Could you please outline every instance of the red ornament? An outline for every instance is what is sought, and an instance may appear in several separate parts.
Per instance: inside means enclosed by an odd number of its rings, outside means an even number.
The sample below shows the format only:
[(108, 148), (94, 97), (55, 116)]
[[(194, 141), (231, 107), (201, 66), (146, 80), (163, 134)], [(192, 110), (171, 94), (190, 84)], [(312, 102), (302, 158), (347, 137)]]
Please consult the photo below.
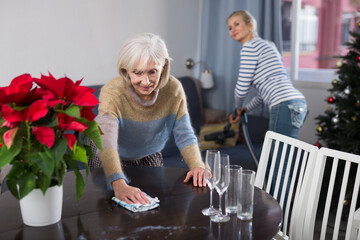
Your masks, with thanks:
[(320, 143), (318, 142), (317, 141), (314, 145), (319, 148), (321, 148), (322, 147)]
[(357, 60), (360, 61), (360, 56), (359, 57), (358, 55)]
[(330, 98), (329, 96), (327, 100), (328, 102), (329, 103), (334, 103), (336, 99), (334, 96), (330, 96)]

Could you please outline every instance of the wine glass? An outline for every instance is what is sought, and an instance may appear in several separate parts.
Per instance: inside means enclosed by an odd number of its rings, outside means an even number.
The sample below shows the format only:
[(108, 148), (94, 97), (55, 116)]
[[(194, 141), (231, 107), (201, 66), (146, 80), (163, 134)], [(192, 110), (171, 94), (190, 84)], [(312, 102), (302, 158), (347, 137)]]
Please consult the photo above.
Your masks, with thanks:
[(229, 155), (227, 154), (221, 154), (220, 157), (215, 159), (214, 168), (214, 177), (213, 175), (214, 186), (219, 195), (219, 209), (218, 214), (211, 216), (211, 221), (218, 222), (226, 222), (230, 220), (230, 217), (222, 213), (222, 196), (223, 194), (227, 189), (229, 185), (230, 181), (229, 160)]
[(220, 152), (217, 150), (208, 150), (206, 151), (205, 170), (205, 179), (208, 186), (210, 190), (210, 207), (202, 210), (203, 215), (207, 216), (211, 216), (217, 214), (218, 212), (213, 206), (213, 196), (214, 182), (213, 184), (214, 167), (215, 159), (220, 159)]

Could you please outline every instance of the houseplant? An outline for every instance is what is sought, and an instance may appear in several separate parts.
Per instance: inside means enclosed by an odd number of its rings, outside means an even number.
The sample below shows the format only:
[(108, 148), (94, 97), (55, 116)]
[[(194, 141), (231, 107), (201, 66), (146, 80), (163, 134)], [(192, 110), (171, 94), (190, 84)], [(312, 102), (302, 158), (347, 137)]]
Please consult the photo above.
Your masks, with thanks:
[(57, 79), (49, 73), (49, 76), (42, 75), (38, 78), (34, 78), (29, 74), (24, 74), (14, 78), (8, 86), (0, 88), (0, 169), (10, 163), (11, 169), (6, 177), (7, 185), (13, 196), (20, 200), (26, 196), (35, 189), (39, 188), (44, 195), (50, 187), (55, 185), (62, 186), (66, 171), (72, 169), (76, 177), (76, 195), (79, 200), (84, 190), (84, 182), (83, 177), (79, 170), (79, 163), (84, 163), (88, 175), (87, 160), (88, 156), (92, 157), (92, 152), (88, 142), (92, 140), (98, 148), (102, 150), (101, 135), (97, 124), (94, 120), (95, 116), (91, 109), (99, 103), (93, 93), (93, 89), (80, 85), (82, 80), (74, 82), (67, 77)]

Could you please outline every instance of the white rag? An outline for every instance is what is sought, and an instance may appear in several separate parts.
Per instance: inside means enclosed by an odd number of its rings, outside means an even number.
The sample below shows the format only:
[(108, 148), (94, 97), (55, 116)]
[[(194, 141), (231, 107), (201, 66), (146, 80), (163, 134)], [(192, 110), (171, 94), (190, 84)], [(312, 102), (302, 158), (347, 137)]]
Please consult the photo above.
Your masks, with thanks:
[(133, 203), (135, 204), (129, 204), (121, 200), (120, 200), (114, 196), (112, 199), (115, 203), (133, 212), (141, 212), (146, 211), (159, 207), (160, 200), (157, 197), (153, 198), (146, 194), (146, 196), (149, 200), (149, 203), (147, 204)]

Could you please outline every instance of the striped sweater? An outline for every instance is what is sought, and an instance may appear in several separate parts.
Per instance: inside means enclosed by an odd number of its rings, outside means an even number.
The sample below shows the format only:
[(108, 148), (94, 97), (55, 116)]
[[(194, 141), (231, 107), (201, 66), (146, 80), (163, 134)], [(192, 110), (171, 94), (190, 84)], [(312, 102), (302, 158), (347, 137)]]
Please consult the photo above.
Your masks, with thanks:
[(236, 108), (242, 108), (244, 100), (248, 92), (251, 85), (253, 85), (259, 94), (251, 100), (245, 107), (250, 111), (255, 108), (261, 103), (265, 103), (269, 108), (282, 102), (294, 99), (305, 98), (298, 90), (294, 88), (287, 74), (282, 62), (281, 57), (278, 51), (266, 41), (260, 38), (253, 38), (244, 44), (240, 52), (240, 63), (238, 79), (234, 90)]
[(98, 122), (103, 132), (103, 151), (99, 154), (109, 183), (120, 178), (126, 178), (121, 168), (120, 159), (134, 160), (161, 151), (164, 147), (173, 131), (176, 144), (189, 168), (199, 167), (203, 167), (203, 164), (198, 146), (197, 139), (193, 130), (187, 108), (186, 96), (180, 82), (175, 78), (170, 76), (167, 81), (159, 91), (155, 101), (151, 104), (142, 104), (138, 101), (134, 100), (134, 92), (131, 86), (126, 83), (121, 77), (117, 77), (109, 82), (101, 89)]

